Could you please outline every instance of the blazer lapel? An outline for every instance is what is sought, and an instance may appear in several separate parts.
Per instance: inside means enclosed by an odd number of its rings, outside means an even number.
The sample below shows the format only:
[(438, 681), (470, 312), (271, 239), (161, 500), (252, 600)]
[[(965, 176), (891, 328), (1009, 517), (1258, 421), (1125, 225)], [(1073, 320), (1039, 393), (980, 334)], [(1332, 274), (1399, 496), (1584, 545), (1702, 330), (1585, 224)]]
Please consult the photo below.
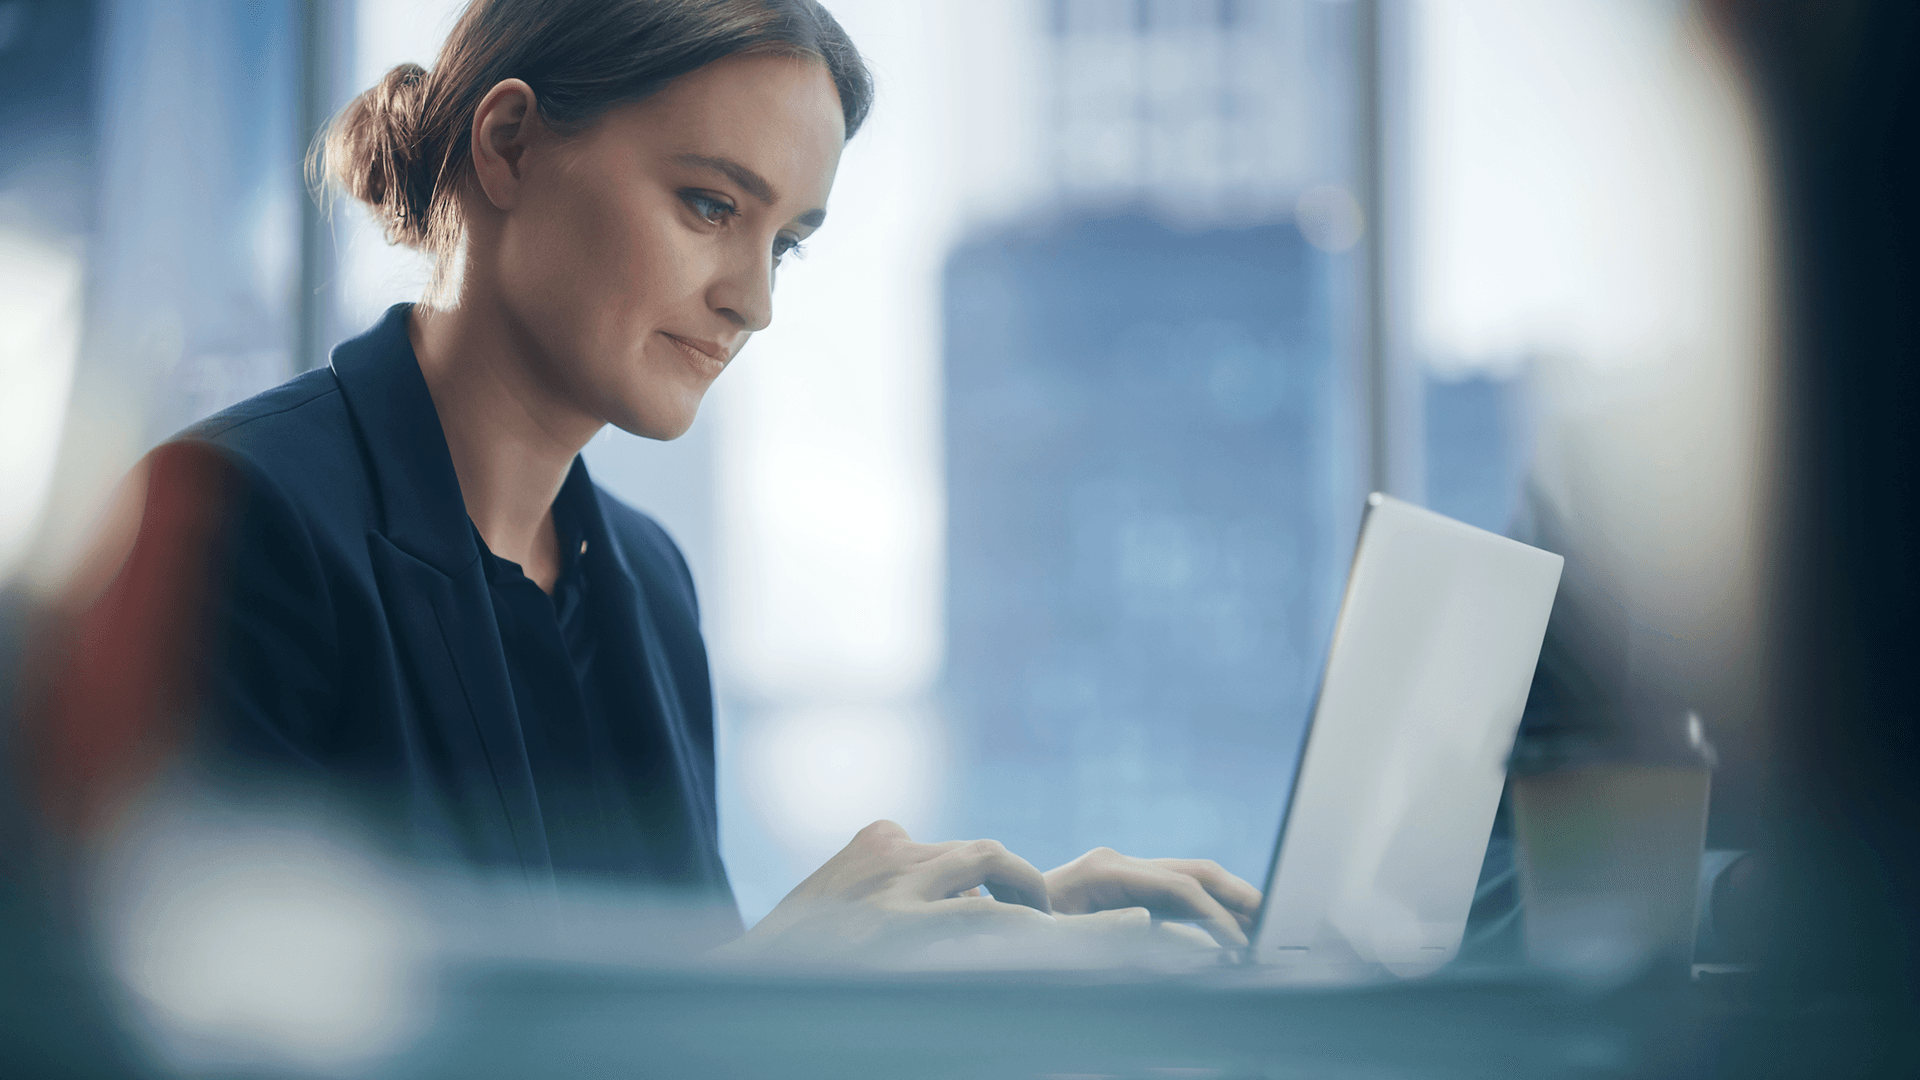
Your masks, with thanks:
[[(452, 577), (427, 564), (380, 535), (370, 535), (369, 550), (386, 615), (405, 669), (414, 681), (424, 730), (409, 733), (415, 765), (430, 775), (415, 777), (416, 787), (436, 792), (431, 821), (415, 820), (419, 831), (444, 835), (451, 845), (487, 865), (518, 864), (536, 888), (551, 884), (551, 856), (492, 606), (479, 564)], [(504, 821), (505, 829), (487, 826), (494, 820)]]
[[(442, 428), (407, 335), (408, 305), (395, 305), (372, 330), (335, 348), (331, 360), (348, 407), (367, 447), (384, 529), (367, 540), (387, 616), (408, 666), (419, 681), (423, 708), (434, 723), (441, 782), (453, 784), (457, 818), (497, 813), (507, 825), (505, 840), (529, 877), (551, 885), (551, 859), (491, 599)], [(483, 849), (502, 846), (483, 836), (467, 840)]]
[[(711, 731), (696, 735), (691, 707), (698, 708), (702, 717), (711, 717), (710, 701), (686, 702), (653, 612), (645, 581), (637, 574), (612, 536), (583, 460), (577, 459), (567, 482), (573, 505), (583, 508), (582, 530), (588, 542), (587, 569), (607, 613), (596, 624), (605, 635), (600, 654), (632, 659), (612, 667), (621, 701), (631, 703), (621, 718), (628, 723), (647, 723), (658, 717), (660, 741), (668, 759), (660, 771), (681, 795), (677, 825), (680, 836), (671, 864), (654, 867), (658, 879), (718, 893), (733, 902), (724, 867), (718, 860), (718, 831), (715, 810), (715, 765), (711, 750)], [(689, 689), (700, 692), (706, 685), (704, 677)], [(688, 627), (692, 640), (698, 642), (698, 628)]]

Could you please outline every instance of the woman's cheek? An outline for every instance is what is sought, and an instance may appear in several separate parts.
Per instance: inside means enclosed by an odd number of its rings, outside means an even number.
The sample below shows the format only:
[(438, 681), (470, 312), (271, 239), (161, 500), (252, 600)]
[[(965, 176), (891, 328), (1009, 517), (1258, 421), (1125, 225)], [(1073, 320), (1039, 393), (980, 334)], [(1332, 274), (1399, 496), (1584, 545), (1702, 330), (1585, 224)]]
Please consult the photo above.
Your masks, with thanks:
[(550, 332), (580, 325), (580, 316), (600, 305), (600, 298), (594, 295), (596, 280), (592, 264), (596, 256), (591, 235), (572, 214), (561, 212), (529, 217), (510, 231), (502, 245), (500, 273), (507, 282), (514, 306), (521, 308), (526, 316)]
[(643, 295), (654, 307), (684, 294), (683, 280), (689, 276), (690, 240), (687, 230), (671, 223), (644, 222), (636, 224), (633, 238), (626, 255), (625, 277), (635, 285), (636, 294)]

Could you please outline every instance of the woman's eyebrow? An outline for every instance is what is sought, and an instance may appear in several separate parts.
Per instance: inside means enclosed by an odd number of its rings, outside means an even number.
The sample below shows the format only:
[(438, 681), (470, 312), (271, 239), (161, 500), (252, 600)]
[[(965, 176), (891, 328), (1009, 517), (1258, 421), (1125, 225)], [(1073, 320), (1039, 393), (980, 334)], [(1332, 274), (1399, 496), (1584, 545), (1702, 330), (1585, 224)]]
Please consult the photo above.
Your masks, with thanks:
[[(690, 153), (676, 155), (674, 160), (685, 165), (713, 170), (722, 173), (762, 203), (770, 205), (777, 201), (779, 195), (766, 180), (750, 169), (730, 159)], [(818, 207), (797, 217), (798, 224), (817, 229), (825, 220), (826, 210)]]
[(682, 164), (720, 172), (762, 203), (770, 205), (777, 201), (778, 195), (766, 180), (750, 169), (728, 158), (708, 156), (692, 153), (683, 153), (676, 156), (675, 160)]

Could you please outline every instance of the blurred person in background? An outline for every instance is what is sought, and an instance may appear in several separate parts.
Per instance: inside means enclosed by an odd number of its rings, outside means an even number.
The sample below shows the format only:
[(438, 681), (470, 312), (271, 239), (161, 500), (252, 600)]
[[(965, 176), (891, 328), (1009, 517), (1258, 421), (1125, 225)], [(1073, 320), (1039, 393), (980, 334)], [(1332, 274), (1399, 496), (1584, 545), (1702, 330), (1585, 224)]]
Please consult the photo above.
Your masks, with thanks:
[[(833, 18), (813, 0), (625, 0), (619, 3), (479, 0), (461, 16), (431, 71), (403, 64), (336, 118), (321, 159), (331, 182), (372, 207), (391, 239), (435, 256), (438, 278), (422, 303), (399, 305), (320, 368), (205, 420), (150, 457), (124, 501), (145, 504), (128, 568), (165, 576), (165, 560), (219, 551), (225, 589), (208, 623), (215, 650), (196, 756), (215, 776), (256, 793), (317, 792), (321, 806), (360, 817), (409, 859), (522, 881), (538, 893), (572, 881), (635, 886), (723, 914), (716, 939), (740, 933), (715, 824), (712, 694), (691, 577), (675, 544), (656, 523), (595, 487), (578, 453), (605, 424), (664, 441), (688, 430), (705, 391), (752, 334), (770, 323), (776, 266), (821, 225), (842, 146), (867, 114), (872, 84), (858, 52)], [(1145, 929), (1151, 916), (1200, 922), (1221, 944), (1244, 945), (1259, 892), (1206, 860), (1136, 860), (1101, 848), (1044, 875), (994, 841), (916, 844), (895, 824), (876, 821), (733, 946), (748, 953), (833, 955), (975, 934), (1048, 932), (1062, 915), (1108, 914), (1094, 923)], [(195, 545), (157, 511), (182, 491), (225, 492), (230, 528)]]

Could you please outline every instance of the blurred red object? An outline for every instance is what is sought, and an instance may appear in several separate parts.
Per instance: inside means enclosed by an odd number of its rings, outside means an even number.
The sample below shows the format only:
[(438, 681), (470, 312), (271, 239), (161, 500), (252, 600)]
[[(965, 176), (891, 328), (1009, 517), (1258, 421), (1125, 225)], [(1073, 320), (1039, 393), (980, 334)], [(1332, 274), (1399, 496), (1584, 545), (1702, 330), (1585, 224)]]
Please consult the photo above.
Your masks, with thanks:
[(239, 490), (236, 469), (207, 446), (178, 442), (155, 449), (123, 480), (86, 560), (31, 629), (17, 690), (25, 744), (23, 786), (49, 828), (72, 840), (110, 825), (117, 810), (179, 752), (202, 700), (213, 653), (214, 608), (223, 575), (224, 537)]

